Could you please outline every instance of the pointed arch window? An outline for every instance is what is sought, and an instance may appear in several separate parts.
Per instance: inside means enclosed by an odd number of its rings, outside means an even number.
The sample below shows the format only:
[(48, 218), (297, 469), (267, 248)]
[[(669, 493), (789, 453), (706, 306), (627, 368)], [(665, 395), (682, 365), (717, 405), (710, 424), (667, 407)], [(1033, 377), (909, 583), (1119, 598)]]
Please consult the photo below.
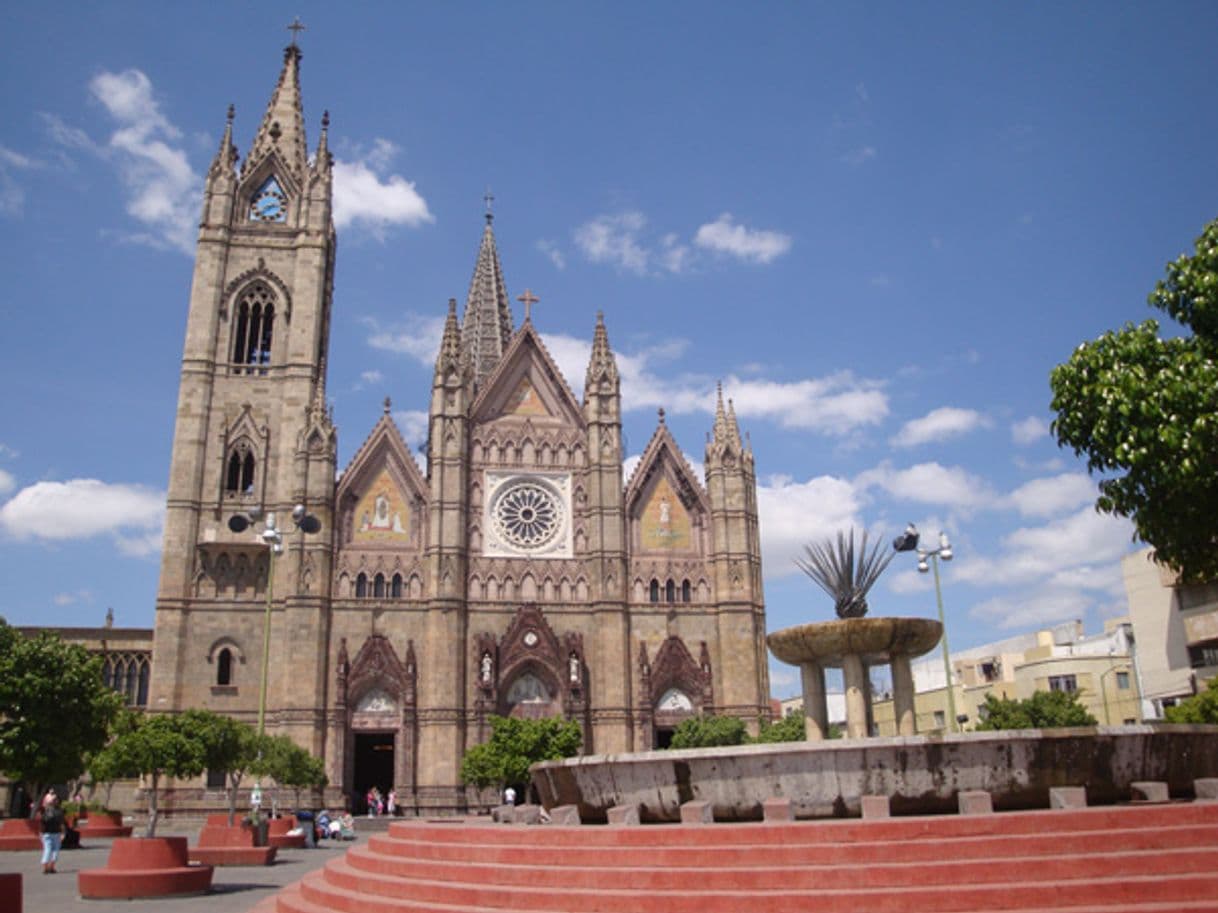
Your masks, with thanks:
[(253, 450), (248, 441), (243, 440), (236, 444), (231, 451), (226, 464), (225, 477), (225, 492), (231, 494), (253, 494), (255, 486), (256, 461)]
[(685, 603), (691, 602), (691, 597), (692, 593), (691, 582), (687, 579), (683, 579), (681, 587), (681, 601)]
[(271, 222), (282, 223), (286, 221), (287, 203), (287, 197), (276, 177), (271, 174), (258, 188), (251, 199), (249, 221), (260, 222)]
[(228, 648), (224, 648), (219, 653), (217, 659), (217, 675), (216, 684), (220, 686), (232, 685), (232, 653)]
[(657, 579), (653, 578), (650, 582), (649, 595), (650, 602), (657, 603), (660, 601), (660, 585)]
[(365, 598), (368, 594), (368, 579), (366, 574), (361, 572), (356, 578), (355, 591), (356, 598)]
[(274, 326), (276, 297), (267, 284), (259, 282), (250, 287), (242, 296), (235, 310), (236, 319), (235, 323), (232, 360), (234, 373), (266, 374), (266, 366), (270, 364)]
[(665, 602), (672, 603), (676, 601), (675, 594), (675, 585), (674, 580), (670, 578), (667, 581), (665, 587)]
[(402, 598), (403, 582), (401, 574), (395, 573), (392, 579), (391, 588), (391, 594), (392, 598)]
[(382, 598), (386, 596), (385, 587), (385, 578), (383, 574), (379, 573), (375, 575), (373, 587), (374, 592), (373, 595), (377, 598)]

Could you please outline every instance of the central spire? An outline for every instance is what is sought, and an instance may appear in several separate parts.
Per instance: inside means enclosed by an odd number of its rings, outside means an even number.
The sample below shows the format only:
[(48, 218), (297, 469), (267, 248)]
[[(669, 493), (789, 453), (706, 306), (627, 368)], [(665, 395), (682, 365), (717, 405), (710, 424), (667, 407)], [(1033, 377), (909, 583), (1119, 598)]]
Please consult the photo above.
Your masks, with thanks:
[(257, 134), (242, 169), (243, 175), (253, 170), (273, 151), (298, 182), (302, 182), (307, 165), (307, 151), (299, 77), (301, 52), (295, 42), (284, 49), (284, 63), (276, 86)]
[(472, 368), (475, 385), (479, 386), (493, 370), (506, 349), (514, 329), (508, 294), (504, 281), (492, 227), (493, 218), (488, 207), (488, 212), (461, 327), (461, 343), (464, 354)]

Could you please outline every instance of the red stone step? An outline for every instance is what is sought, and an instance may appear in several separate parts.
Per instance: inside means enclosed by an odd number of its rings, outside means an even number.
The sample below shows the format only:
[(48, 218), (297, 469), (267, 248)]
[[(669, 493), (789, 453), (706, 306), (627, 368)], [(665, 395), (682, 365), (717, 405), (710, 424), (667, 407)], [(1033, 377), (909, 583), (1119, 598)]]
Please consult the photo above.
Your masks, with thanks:
[[(781, 844), (740, 843), (735, 845), (697, 846), (695, 851), (681, 845), (620, 846), (608, 848), (592, 838), (577, 845), (553, 846), (537, 845), (525, 847), (531, 867), (581, 867), (593, 865), (611, 850), (617, 863), (626, 866), (650, 865), (667, 867), (752, 865), (762, 853), (768, 865), (850, 864), (860, 859), (883, 857), (888, 862), (927, 862), (950, 858), (962, 860), (991, 858), (995, 856), (1022, 857), (1050, 856), (1060, 854), (1059, 840), (1078, 841), (1078, 832), (1051, 830), (1030, 834), (952, 837), (941, 840), (881, 841), (827, 843), (816, 831), (801, 824), (789, 828), (788, 840)], [(415, 832), (411, 838), (372, 836), (366, 847), (385, 856), (410, 858), (431, 864), (477, 860), (485, 864), (514, 865), (520, 863), (521, 845), (508, 843), (483, 843), (483, 829), (469, 828), (466, 843), (429, 841), (426, 832)], [(1097, 845), (1125, 850), (1153, 850), (1218, 845), (1218, 823), (1144, 829), (1111, 829), (1087, 831), (1084, 839)], [(679, 825), (666, 825), (662, 828), (671, 832)], [(678, 836), (670, 832), (665, 839)]]
[[(678, 890), (693, 883), (703, 890), (765, 890), (777, 884), (801, 890), (912, 885), (1067, 880), (1084, 877), (1110, 877), (1139, 869), (1146, 855), (1139, 851), (1054, 854), (1029, 865), (1027, 858), (995, 857), (962, 861), (954, 858), (950, 865), (854, 859), (853, 863), (827, 864), (816, 863), (776, 864), (764, 854), (756, 854), (747, 866), (708, 865), (700, 852), (688, 853), (692, 860), (680, 867), (623, 863), (617, 855), (600, 857), (594, 865), (550, 867), (530, 857), (526, 863), (450, 862), (438, 866), (430, 861), (391, 856), (365, 848), (349, 851), (345, 860), (354, 869), (408, 880), (417, 879), (462, 883), (560, 889), (566, 887), (592, 889), (615, 887), (624, 881), (639, 890)], [(1155, 873), (1166, 874), (1218, 871), (1218, 844), (1208, 847), (1165, 850), (1153, 855)]]

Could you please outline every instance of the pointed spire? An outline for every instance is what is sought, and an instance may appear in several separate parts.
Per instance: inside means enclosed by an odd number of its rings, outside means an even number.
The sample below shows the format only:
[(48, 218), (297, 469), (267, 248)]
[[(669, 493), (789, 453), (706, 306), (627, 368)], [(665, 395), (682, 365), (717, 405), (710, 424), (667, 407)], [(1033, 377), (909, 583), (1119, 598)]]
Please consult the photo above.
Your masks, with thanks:
[(489, 208), (461, 327), (461, 341), (473, 371), (475, 384), (480, 385), (493, 370), (506, 349), (514, 328), (507, 290), (504, 281), (492, 227), (492, 217)]
[(242, 175), (249, 173), (274, 151), (298, 182), (302, 182), (307, 163), (307, 150), (299, 79), (300, 49), (293, 43), (285, 49), (283, 67), (260, 127), (242, 169)]
[(727, 427), (730, 442), (734, 445), (737, 450), (743, 451), (743, 445), (737, 420), (733, 402), (729, 397), (728, 402)]
[(323, 112), (320, 135), (314, 165), (315, 170), (328, 171), (332, 166), (332, 159), (328, 150), (328, 131), (330, 122), (328, 110)]
[(216, 155), (211, 166), (209, 174), (214, 176), (226, 171), (231, 172), (237, 160), (237, 150), (232, 140), (232, 131), (235, 112), (234, 106), (230, 104), (227, 109), (226, 122)]
[(713, 439), (715, 443), (722, 443), (726, 441), (729, 433), (723, 398), (722, 384), (718, 381), (717, 386), (717, 400), (713, 432)]
[(585, 380), (585, 399), (590, 390), (602, 379), (606, 379), (615, 384), (619, 382), (619, 375), (615, 358), (610, 346), (603, 318), (603, 312), (598, 311), (590, 359)]
[(437, 376), (449, 369), (453, 369), (460, 365), (463, 357), (462, 346), (462, 332), (458, 325), (456, 314), (456, 299), (449, 298), (448, 310), (436, 365)]

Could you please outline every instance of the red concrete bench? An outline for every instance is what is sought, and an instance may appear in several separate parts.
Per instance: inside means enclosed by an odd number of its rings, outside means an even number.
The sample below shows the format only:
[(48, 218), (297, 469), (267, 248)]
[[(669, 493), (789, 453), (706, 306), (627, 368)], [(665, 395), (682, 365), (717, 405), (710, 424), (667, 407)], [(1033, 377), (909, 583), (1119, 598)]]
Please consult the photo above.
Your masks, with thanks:
[(87, 817), (78, 817), (74, 826), (81, 831), (82, 836), (92, 837), (131, 837), (133, 829), (131, 825), (123, 825), (122, 812), (104, 811), (90, 812)]
[(0, 821), (0, 851), (24, 851), (42, 848), (38, 821), (26, 818), (13, 818)]
[(303, 833), (292, 835), (287, 832), (299, 826), (294, 815), (281, 818), (269, 819), (268, 844), (273, 847), (299, 849), (304, 847), (306, 839)]
[(22, 875), (18, 873), (0, 873), (0, 908), (10, 913), (22, 913), (23, 905), (23, 892)]
[(189, 849), (189, 860), (193, 863), (202, 863), (214, 866), (244, 866), (269, 865), (274, 862), (278, 849), (273, 846), (255, 846), (255, 835), (252, 828), (239, 824), (231, 825), (210, 823), (214, 817), (219, 817), (227, 823), (227, 815), (219, 816), (209, 816), (207, 824), (201, 829), (197, 845)]
[(78, 875), (78, 890), (81, 898), (102, 899), (126, 899), (207, 893), (210, 889), (213, 873), (212, 865), (189, 865), (186, 837), (164, 837), (160, 838), (118, 838), (113, 842), (106, 867), (81, 871)]

